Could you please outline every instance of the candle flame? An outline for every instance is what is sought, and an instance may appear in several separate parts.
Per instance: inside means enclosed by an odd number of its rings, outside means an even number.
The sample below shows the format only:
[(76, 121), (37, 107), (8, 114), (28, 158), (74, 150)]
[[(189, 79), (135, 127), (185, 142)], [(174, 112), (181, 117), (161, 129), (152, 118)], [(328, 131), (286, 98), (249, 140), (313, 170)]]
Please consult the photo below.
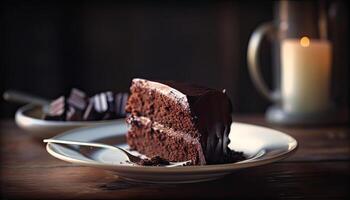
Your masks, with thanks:
[(304, 47), (308, 47), (310, 44), (310, 39), (307, 37), (305, 36), (301, 38), (300, 41), (300, 45)]

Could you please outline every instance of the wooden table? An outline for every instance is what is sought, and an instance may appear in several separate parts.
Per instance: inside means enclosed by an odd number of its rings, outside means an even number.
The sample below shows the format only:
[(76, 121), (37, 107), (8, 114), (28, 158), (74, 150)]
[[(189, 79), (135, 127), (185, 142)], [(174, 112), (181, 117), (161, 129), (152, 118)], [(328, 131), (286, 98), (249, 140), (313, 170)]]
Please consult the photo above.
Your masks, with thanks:
[[(138, 184), (125, 182), (121, 180), (111, 172), (67, 163), (54, 158), (47, 153), (43, 143), (30, 137), (26, 132), (19, 129), (12, 120), (1, 120), (0, 124), (1, 140), (1, 197), (5, 199), (31, 198), (36, 199), (95, 199), (156, 198), (160, 199), (201, 197), (208, 198), (223, 198), (238, 199), (246, 197), (264, 199), (344, 199), (349, 196), (350, 176), (350, 137), (349, 128), (345, 126), (315, 127), (303, 128), (272, 127), (288, 133), (297, 139), (300, 145), (299, 149), (292, 157), (277, 163), (239, 171), (222, 179), (215, 181), (191, 184), (164, 185), (150, 184)], [(236, 116), (236, 121), (269, 126), (261, 116)]]

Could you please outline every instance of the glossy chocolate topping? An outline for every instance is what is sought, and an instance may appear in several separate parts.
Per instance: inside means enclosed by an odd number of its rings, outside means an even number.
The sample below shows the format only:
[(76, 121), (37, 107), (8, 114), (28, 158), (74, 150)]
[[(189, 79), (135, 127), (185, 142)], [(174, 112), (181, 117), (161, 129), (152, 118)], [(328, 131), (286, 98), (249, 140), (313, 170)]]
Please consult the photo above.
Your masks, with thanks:
[(161, 81), (159, 82), (177, 90), (186, 96), (191, 114), (200, 133), (200, 140), (205, 157), (208, 164), (217, 163), (226, 163), (231, 154), (231, 150), (228, 148), (229, 140), (228, 136), (230, 131), (230, 127), (232, 122), (232, 105), (230, 100), (225, 93), (217, 90), (190, 84), (173, 82), (171, 81)]

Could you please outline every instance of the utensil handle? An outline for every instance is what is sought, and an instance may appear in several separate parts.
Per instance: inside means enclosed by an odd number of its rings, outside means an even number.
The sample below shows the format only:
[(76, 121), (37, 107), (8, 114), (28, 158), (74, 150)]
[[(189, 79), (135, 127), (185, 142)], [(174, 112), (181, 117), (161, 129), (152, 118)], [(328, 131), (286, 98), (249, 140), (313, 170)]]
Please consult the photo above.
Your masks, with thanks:
[(3, 97), (5, 100), (20, 103), (29, 103), (42, 106), (47, 105), (51, 102), (50, 101), (46, 99), (36, 96), (22, 92), (14, 90), (9, 90), (4, 92)]
[(259, 61), (258, 54), (260, 50), (261, 42), (265, 35), (271, 35), (275, 33), (276, 31), (274, 26), (272, 22), (268, 22), (261, 25), (254, 31), (249, 41), (247, 55), (247, 59), (249, 72), (253, 82), (258, 91), (266, 98), (271, 101), (274, 102), (278, 101), (280, 99), (280, 95), (277, 93), (270, 90), (267, 86), (267, 85), (263, 79), (260, 70), (260, 65)]
[(114, 150), (116, 149), (121, 150), (117, 147), (116, 147), (109, 145), (97, 143), (84, 142), (74, 141), (61, 140), (55, 139), (44, 139), (43, 142), (45, 143), (49, 143), (66, 144), (76, 145), (85, 146), (90, 146), (94, 147), (105, 148)]

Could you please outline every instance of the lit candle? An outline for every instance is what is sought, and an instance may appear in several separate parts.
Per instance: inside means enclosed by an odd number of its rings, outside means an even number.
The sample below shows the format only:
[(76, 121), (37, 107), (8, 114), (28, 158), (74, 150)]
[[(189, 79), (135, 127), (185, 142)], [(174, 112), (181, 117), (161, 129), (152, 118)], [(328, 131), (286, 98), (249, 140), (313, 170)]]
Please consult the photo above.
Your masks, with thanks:
[(291, 113), (314, 113), (321, 112), (328, 109), (330, 96), (329, 98), (331, 63), (331, 45), (328, 41), (322, 40), (311, 40), (307, 37), (303, 37), (300, 39), (286, 39), (282, 41), (281, 52), (281, 68), (282, 74), (281, 81), (282, 105), (284, 110)]

